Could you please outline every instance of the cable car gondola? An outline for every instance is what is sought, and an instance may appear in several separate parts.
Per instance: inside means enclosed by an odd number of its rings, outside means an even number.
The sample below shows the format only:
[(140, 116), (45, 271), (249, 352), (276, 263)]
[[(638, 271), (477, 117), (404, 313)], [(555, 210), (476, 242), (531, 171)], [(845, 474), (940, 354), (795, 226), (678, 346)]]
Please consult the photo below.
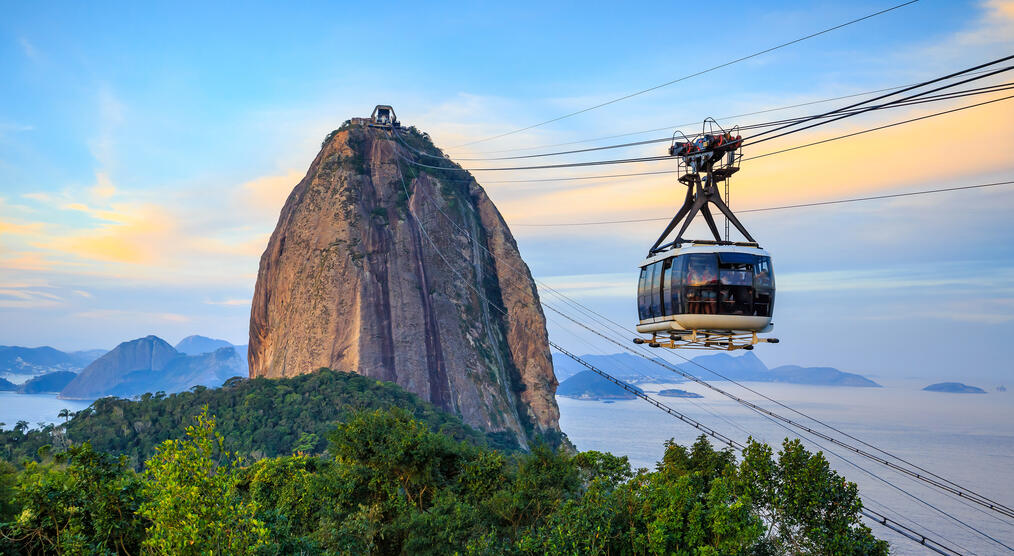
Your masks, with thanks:
[[(777, 338), (762, 338), (757, 335), (771, 330), (775, 295), (775, 283), (770, 253), (761, 248), (721, 198), (718, 186), (724, 184), (728, 195), (728, 180), (740, 167), (742, 139), (735, 131), (724, 131), (709, 117), (701, 134), (692, 139), (677, 131), (669, 151), (678, 160), (678, 181), (687, 187), (686, 200), (642, 261), (637, 296), (639, 322), (636, 328), (637, 332), (651, 335), (651, 339), (635, 338), (635, 343), (658, 347), (725, 350), (748, 349), (761, 342), (778, 343)], [(710, 240), (689, 240), (682, 237), (697, 214), (702, 214), (713, 236)], [(725, 237), (720, 234), (709, 206), (716, 206), (726, 219)], [(729, 224), (735, 227), (747, 241), (729, 242)], [(678, 225), (679, 229), (673, 241), (665, 242)]]

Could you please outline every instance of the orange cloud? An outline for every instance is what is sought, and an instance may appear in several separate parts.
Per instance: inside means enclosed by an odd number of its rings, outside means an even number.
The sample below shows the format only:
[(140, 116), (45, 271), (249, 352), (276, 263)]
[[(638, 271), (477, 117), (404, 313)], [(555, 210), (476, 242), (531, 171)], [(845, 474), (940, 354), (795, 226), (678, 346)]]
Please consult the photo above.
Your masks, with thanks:
[(7, 270), (36, 271), (44, 271), (49, 270), (56, 264), (42, 256), (42, 254), (35, 252), (20, 252), (13, 255), (15, 256), (0, 259), (0, 268)]
[(61, 206), (62, 209), (76, 211), (87, 214), (95, 219), (122, 224), (129, 223), (132, 218), (131, 214), (134, 210), (134, 206), (123, 204), (114, 205), (109, 209), (96, 209), (82, 203), (69, 203)]
[(97, 210), (81, 205), (74, 204), (64, 207), (73, 210), (80, 210), (108, 222), (96, 228), (68, 233), (33, 246), (56, 251), (73, 257), (112, 262), (135, 263), (151, 263), (164, 258), (164, 252), (176, 239), (174, 235), (176, 224), (169, 214), (154, 205), (136, 206), (122, 206), (117, 210)]
[[(1005, 101), (782, 154), (744, 162), (741, 171), (732, 180), (732, 206), (736, 209), (829, 199), (897, 188), (912, 184), (949, 180), (955, 183), (962, 179), (1014, 168), (1014, 160), (1009, 156), (1010, 145), (1014, 144), (1014, 127), (1004, 124), (1014, 121), (1014, 101)], [(511, 183), (490, 187), (493, 197), (509, 222), (530, 223), (650, 217), (669, 213), (681, 203), (685, 190), (671, 174), (597, 181), (549, 183), (517, 193)], [(939, 106), (917, 112), (889, 112), (876, 120), (816, 133), (802, 133), (746, 149), (745, 156), (752, 156), (942, 110)], [(674, 166), (659, 164), (627, 167), (633, 172), (663, 170)], [(553, 233), (569, 233), (568, 229), (553, 228)], [(542, 233), (536, 227), (528, 233)]]
[[(734, 197), (740, 207), (802, 199), (808, 200), (876, 191), (908, 184), (968, 177), (1014, 168), (1014, 161), (1009, 154), (1010, 145), (1014, 145), (1014, 128), (1005, 124), (1014, 120), (1014, 100), (993, 104), (807, 148), (797, 151), (745, 162), (740, 175), (733, 179)], [(942, 106), (916, 113), (890, 113), (891, 117), (812, 137), (813, 141), (942, 110)], [(764, 145), (764, 153), (805, 142), (796, 135), (776, 144)], [(751, 152), (747, 156), (763, 153)]]
[(266, 216), (277, 217), (286, 199), (295, 186), (303, 178), (304, 172), (292, 170), (281, 175), (263, 176), (239, 185), (238, 194), (239, 199), (250, 208)]
[(0, 235), (8, 234), (13, 235), (32, 235), (37, 234), (43, 229), (43, 224), (36, 222), (23, 224), (0, 220)]
[(986, 5), (991, 13), (992, 18), (1014, 21), (1014, 1), (1010, 0), (993, 0), (986, 3)]

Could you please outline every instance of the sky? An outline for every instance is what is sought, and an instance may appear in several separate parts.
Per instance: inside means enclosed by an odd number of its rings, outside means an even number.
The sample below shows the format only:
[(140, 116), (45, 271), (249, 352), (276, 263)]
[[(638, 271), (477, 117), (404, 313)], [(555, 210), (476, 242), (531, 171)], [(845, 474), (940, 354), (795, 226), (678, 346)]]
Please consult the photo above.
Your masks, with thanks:
[[(258, 261), (286, 196), (304, 175), (324, 136), (351, 116), (367, 116), (377, 103), (392, 104), (403, 124), (417, 126), (466, 167), (506, 165), (462, 159), (551, 150), (542, 146), (665, 127), (696, 131), (707, 115), (733, 126), (840, 107), (837, 101), (752, 116), (739, 114), (913, 83), (1010, 54), (1014, 48), (1014, 1), (922, 2), (593, 111), (499, 139), (475, 142), (675, 79), (888, 7), (894, 2), (729, 2), (720, 11), (705, 3), (385, 3), (250, 3), (241, 8), (193, 3), (13, 3), (0, 21), (0, 325), (0, 344), (82, 349), (107, 347), (153, 333), (173, 342), (194, 333), (245, 344)], [(746, 213), (740, 218), (774, 258), (778, 287), (774, 327), (782, 343), (755, 351), (768, 364), (828, 365), (870, 376), (942, 378), (991, 386), (1009, 378), (1012, 365), (1001, 348), (1014, 332), (1014, 186), (816, 208)], [(672, 169), (664, 162), (557, 170), (474, 172), (510, 224), (535, 277), (620, 322), (633, 322), (637, 266), (666, 222), (545, 228), (531, 224), (670, 217), (684, 194), (669, 175), (518, 184), (520, 180)], [(1014, 177), (1014, 101), (1007, 101), (745, 163), (732, 182), (732, 209), (748, 209), (1006, 180)], [(750, 156), (973, 103), (963, 99), (861, 116), (755, 147)], [(567, 157), (572, 161), (665, 154), (664, 144)], [(550, 337), (583, 353), (598, 350), (564, 326), (550, 322)], [(633, 140), (669, 135), (666, 131), (628, 136)]]

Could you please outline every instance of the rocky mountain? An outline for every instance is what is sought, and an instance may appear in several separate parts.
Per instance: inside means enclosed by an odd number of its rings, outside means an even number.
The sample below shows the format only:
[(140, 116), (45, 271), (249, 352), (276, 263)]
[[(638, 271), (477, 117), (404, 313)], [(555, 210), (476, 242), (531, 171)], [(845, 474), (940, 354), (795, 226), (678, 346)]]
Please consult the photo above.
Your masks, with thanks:
[(973, 394), (986, 394), (985, 390), (978, 387), (967, 385), (957, 382), (944, 382), (930, 385), (922, 389), (925, 391), (950, 393)]
[(231, 377), (248, 375), (243, 359), (233, 347), (225, 347), (209, 353), (193, 356), (183, 354), (173, 359), (161, 370), (148, 369), (135, 371), (124, 374), (118, 382), (109, 386), (101, 395), (129, 398), (148, 392), (159, 392), (174, 393), (184, 391), (198, 385), (215, 388), (220, 386)]
[[(724, 380), (706, 369), (719, 373), (725, 378), (738, 381), (769, 382), (832, 386), (879, 387), (877, 383), (858, 374), (845, 372), (829, 367), (804, 367), (793, 365), (785, 365), (769, 369), (752, 351), (735, 357), (726, 353), (718, 353), (696, 357), (691, 362), (675, 365), (680, 369), (706, 380)], [(677, 374), (644, 358), (627, 353), (605, 355), (583, 354), (581, 358), (621, 379), (634, 383), (655, 382), (681, 382), (685, 380)], [(581, 371), (584, 367), (560, 354), (553, 354), (557, 376), (564, 379)]]
[(197, 385), (217, 387), (233, 376), (245, 376), (247, 371), (244, 359), (230, 346), (196, 356), (190, 356), (180, 353), (165, 341), (155, 336), (146, 337), (122, 343), (87, 367), (61, 391), (61, 397), (76, 399), (91, 399), (107, 396), (129, 397), (149, 392), (179, 392)]
[[(675, 382), (678, 376), (649, 360), (630, 353), (617, 353), (604, 355), (588, 354), (579, 356), (589, 363), (608, 372), (616, 377), (632, 383), (662, 381)], [(587, 370), (583, 365), (560, 353), (552, 353), (555, 374), (561, 383), (572, 376)]]
[[(347, 123), (329, 135), (307, 173), (288, 197), (261, 261), (251, 310), (249, 360), (251, 377), (289, 377), (328, 367), (393, 382), (485, 431), (510, 431), (524, 444), (537, 433), (559, 433), (556, 388), (544, 318), (533, 281), (507, 225), (480, 185), (466, 172), (443, 156), (426, 135), (411, 128), (391, 131)], [(426, 168), (413, 162), (452, 169)]]
[(18, 382), (28, 377), (58, 371), (79, 371), (103, 354), (103, 350), (93, 350), (74, 352), (64, 352), (48, 346), (32, 348), (19, 346), (0, 346), (0, 375), (11, 377), (18, 375), (24, 375)]
[(25, 394), (48, 393), (61, 392), (78, 374), (70, 371), (57, 371), (35, 377), (27, 381), (17, 388), (18, 393)]
[(210, 338), (198, 335), (191, 335), (181, 340), (175, 347), (178, 352), (189, 355), (199, 355), (213, 352), (221, 348), (236, 347), (224, 340)]
[(0, 391), (16, 391), (19, 386), (3, 378), (0, 378)]

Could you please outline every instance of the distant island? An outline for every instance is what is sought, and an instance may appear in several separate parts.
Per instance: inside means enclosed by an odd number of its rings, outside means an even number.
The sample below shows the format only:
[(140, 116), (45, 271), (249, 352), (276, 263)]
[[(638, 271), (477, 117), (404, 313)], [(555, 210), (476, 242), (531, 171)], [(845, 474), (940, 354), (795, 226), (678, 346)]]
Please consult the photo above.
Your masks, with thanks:
[(77, 373), (70, 371), (57, 371), (38, 376), (27, 381), (18, 387), (17, 392), (23, 394), (58, 393), (61, 391), (72, 381), (77, 377)]
[[(846, 372), (830, 367), (806, 367), (795, 365), (785, 365), (769, 369), (752, 351), (739, 356), (720, 353), (696, 357), (692, 362), (675, 365), (681, 370), (693, 375), (700, 375), (709, 380), (726, 380), (785, 383), (821, 386), (850, 387), (882, 387), (877, 383), (859, 374)], [(626, 352), (606, 355), (589, 354), (580, 356), (587, 362), (598, 367), (631, 384), (684, 382), (684, 378), (666, 368), (670, 364), (662, 359), (648, 359)], [(553, 356), (554, 372), (561, 382), (586, 370), (582, 365), (556, 352)], [(701, 367), (722, 375), (718, 376), (705, 371)]]
[(925, 391), (950, 393), (971, 394), (986, 394), (985, 390), (974, 386), (971, 386), (956, 382), (943, 382), (930, 385), (922, 389)]
[(687, 391), (679, 389), (665, 389), (658, 392), (659, 396), (669, 397), (684, 398), (702, 398), (705, 397), (697, 393)]
[(592, 371), (586, 370), (578, 373), (560, 383), (556, 393), (561, 396), (585, 400), (615, 400), (636, 399), (635, 395)]

